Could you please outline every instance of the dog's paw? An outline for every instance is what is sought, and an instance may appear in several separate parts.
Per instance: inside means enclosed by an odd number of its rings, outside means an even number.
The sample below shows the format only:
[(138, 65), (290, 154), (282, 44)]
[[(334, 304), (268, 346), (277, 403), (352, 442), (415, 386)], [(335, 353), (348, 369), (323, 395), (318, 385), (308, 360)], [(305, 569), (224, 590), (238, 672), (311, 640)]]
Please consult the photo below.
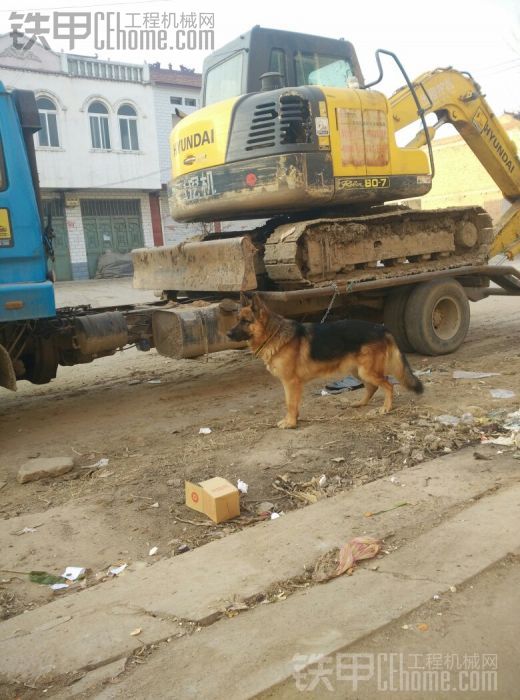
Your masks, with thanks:
[(358, 401), (351, 404), (351, 407), (356, 408), (360, 408), (366, 406), (366, 403), (363, 401)]
[(296, 428), (297, 424), (284, 418), (277, 423), (277, 427), (281, 429), (292, 429)]
[(380, 409), (380, 414), (384, 415), (385, 414), (389, 413), (391, 410), (391, 408), (388, 408), (384, 406), (383, 405)]

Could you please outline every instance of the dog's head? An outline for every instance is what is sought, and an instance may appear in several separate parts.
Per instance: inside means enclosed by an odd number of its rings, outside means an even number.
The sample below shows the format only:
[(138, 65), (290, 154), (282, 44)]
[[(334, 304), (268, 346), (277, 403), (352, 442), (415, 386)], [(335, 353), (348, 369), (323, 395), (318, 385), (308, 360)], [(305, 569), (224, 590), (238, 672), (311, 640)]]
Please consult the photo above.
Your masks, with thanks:
[(269, 313), (268, 309), (258, 294), (255, 293), (251, 298), (241, 292), (240, 298), (241, 304), (241, 308), (238, 314), (238, 319), (236, 325), (231, 328), (227, 335), (231, 340), (240, 342), (262, 337), (265, 332), (266, 323), (268, 319)]

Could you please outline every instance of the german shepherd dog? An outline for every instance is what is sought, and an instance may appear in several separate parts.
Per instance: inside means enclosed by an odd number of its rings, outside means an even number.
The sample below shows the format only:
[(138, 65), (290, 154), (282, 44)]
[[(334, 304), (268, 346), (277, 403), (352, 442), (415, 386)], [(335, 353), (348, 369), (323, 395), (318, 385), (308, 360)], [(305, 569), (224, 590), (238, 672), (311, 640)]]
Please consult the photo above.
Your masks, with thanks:
[(228, 337), (235, 341), (247, 341), (254, 354), (263, 360), (268, 370), (282, 382), (285, 394), (287, 414), (277, 425), (281, 428), (296, 428), (304, 383), (316, 378), (350, 374), (357, 376), (365, 384), (365, 397), (356, 406), (365, 406), (380, 386), (385, 396), (381, 413), (387, 413), (392, 409), (393, 387), (387, 376), (392, 374), (408, 389), (418, 394), (423, 393), (423, 385), (415, 375), (392, 335), (383, 325), (357, 320), (342, 320), (326, 324), (302, 323), (287, 319), (270, 311), (257, 293), (250, 299), (241, 293), (241, 307), (236, 325), (228, 332)]

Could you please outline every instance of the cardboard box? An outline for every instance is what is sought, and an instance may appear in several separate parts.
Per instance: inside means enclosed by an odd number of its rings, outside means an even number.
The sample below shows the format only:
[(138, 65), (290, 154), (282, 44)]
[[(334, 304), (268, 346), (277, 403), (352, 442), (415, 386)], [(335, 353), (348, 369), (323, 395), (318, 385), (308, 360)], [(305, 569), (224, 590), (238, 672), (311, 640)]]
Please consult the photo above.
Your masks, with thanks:
[(191, 508), (206, 515), (216, 523), (224, 522), (233, 518), (240, 514), (239, 492), (235, 486), (225, 479), (220, 477), (216, 477), (196, 484), (186, 481), (185, 485), (186, 505)]

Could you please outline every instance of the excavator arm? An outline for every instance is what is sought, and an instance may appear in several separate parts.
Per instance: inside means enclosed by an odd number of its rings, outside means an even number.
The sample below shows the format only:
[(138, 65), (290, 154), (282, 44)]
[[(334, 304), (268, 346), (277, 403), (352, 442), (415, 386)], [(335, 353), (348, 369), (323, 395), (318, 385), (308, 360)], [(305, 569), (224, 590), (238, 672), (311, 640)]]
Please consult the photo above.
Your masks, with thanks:
[[(478, 85), (469, 74), (446, 68), (424, 73), (412, 83), (424, 114), (435, 113), (438, 119), (437, 123), (428, 129), (430, 140), (434, 138), (437, 130), (443, 123), (452, 123), (487, 171), (511, 205), (496, 225), (495, 237), (490, 250), (490, 257), (501, 254), (511, 259), (520, 252), (520, 164), (515, 143), (511, 140), (488, 104)], [(406, 86), (395, 92), (389, 99), (396, 133), (418, 119), (417, 106), (410, 89)], [(425, 145), (427, 141), (426, 133), (422, 129), (407, 146), (416, 148)]]

